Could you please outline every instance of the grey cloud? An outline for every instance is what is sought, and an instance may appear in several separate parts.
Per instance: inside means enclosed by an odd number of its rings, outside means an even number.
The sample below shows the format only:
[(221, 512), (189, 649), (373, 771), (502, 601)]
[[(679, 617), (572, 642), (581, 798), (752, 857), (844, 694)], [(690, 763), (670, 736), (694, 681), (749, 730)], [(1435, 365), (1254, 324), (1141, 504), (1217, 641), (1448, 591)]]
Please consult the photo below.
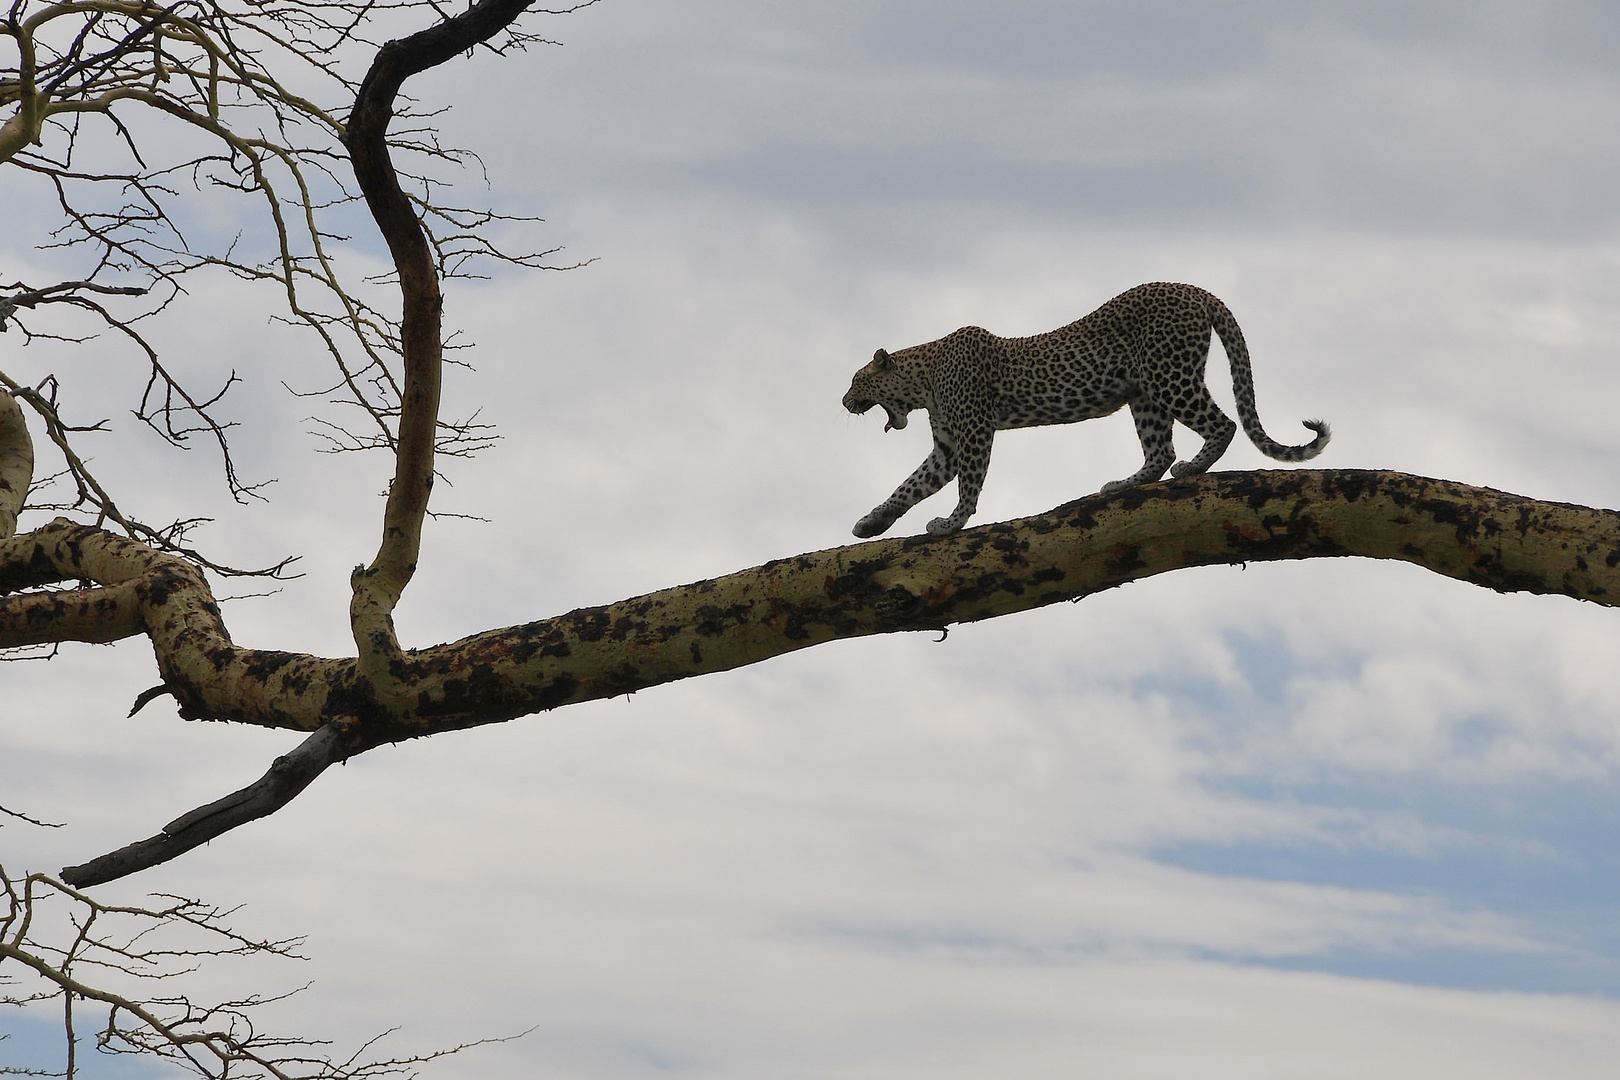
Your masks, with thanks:
[(1601, 47), (1620, 33), (1620, 18), (1599, 7), (1269, 6), (1166, 4), (1139, 5), (808, 5), (785, 9), (717, 4), (706, 19), (661, 23), (661, 34), (628, 31), (650, 11), (634, 3), (578, 16), (582, 39), (544, 60), (532, 85), (513, 88), (537, 123), (532, 143), (499, 145), (497, 176), (518, 177), (566, 203), (571, 193), (711, 191), (800, 214), (823, 228), (858, 236), (865, 211), (884, 213), (915, 204), (966, 206), (1111, 223), (1198, 223), (1218, 230), (1318, 228), (1571, 236), (1613, 229), (1620, 154), (1609, 135), (1620, 118), (1620, 75)]

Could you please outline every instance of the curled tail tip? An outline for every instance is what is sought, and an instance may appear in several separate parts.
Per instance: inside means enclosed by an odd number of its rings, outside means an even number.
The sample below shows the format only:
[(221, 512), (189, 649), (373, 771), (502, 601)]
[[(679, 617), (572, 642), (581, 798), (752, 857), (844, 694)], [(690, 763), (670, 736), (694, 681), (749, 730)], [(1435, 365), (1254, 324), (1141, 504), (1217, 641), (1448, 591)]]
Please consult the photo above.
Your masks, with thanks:
[(1303, 426), (1315, 432), (1317, 436), (1303, 449), (1305, 458), (1314, 457), (1321, 453), (1330, 441), (1332, 434), (1330, 425), (1326, 421), (1317, 419), (1302, 421)]

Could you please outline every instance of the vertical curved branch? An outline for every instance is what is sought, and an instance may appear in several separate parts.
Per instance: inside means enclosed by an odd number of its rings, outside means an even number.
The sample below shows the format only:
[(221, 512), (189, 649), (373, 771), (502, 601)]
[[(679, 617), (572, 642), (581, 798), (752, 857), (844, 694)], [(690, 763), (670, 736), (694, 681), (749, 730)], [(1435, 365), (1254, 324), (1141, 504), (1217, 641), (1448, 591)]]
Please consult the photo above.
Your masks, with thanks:
[(390, 696), (390, 670), (401, 654), (391, 615), (415, 570), (423, 524), (434, 475), (434, 449), (442, 376), (442, 298), (433, 254), (411, 200), (403, 193), (385, 141), (397, 94), (407, 77), (445, 62), (502, 31), (526, 9), (532, 0), (481, 0), (462, 14), (431, 28), (383, 45), (362, 83), (344, 137), (360, 188), (388, 245), (399, 275), (403, 304), (401, 327), (404, 378), (396, 453), (396, 470), (386, 503), (382, 541), (371, 565), (357, 568), (352, 580), (351, 621), (362, 670), (382, 697)]
[(14, 18), (7, 20), (6, 35), (12, 38), (19, 53), (18, 75), (14, 92), (18, 110), (0, 126), (0, 162), (8, 160), (30, 144), (37, 142), (44, 115), (44, 101), (36, 85), (37, 57), (31, 30), (25, 32)]
[(15, 535), (17, 520), (32, 481), (34, 462), (33, 448), (21, 407), (10, 393), (0, 386), (0, 541)]

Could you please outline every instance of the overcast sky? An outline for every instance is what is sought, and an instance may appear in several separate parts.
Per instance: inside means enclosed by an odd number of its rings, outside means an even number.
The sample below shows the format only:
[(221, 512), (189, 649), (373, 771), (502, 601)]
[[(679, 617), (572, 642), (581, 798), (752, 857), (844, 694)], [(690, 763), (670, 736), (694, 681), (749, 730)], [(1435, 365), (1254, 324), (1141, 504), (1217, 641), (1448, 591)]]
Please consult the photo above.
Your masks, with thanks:
[[(428, 1075), (495, 1077), (1611, 1077), (1620, 1047), (1620, 618), (1558, 597), (1498, 596), (1401, 565), (1321, 561), (1177, 572), (1059, 608), (935, 634), (836, 643), (736, 672), (372, 753), (328, 774), (285, 811), (104, 893), (182, 892), (245, 905), (247, 928), (309, 937), (310, 962), (254, 975), (264, 990), (315, 984), (282, 1010), (286, 1026), (352, 1044), (397, 1024), (400, 1050), (536, 1029)], [(398, 622), (420, 646), (833, 545), (927, 453), (926, 425), (891, 432), (838, 406), (850, 374), (868, 357), (976, 324), (1007, 335), (1051, 330), (1143, 280), (1193, 281), (1223, 297), (1245, 329), (1265, 425), (1282, 442), (1304, 441), (1304, 416), (1334, 424), (1323, 466), (1393, 468), (1593, 506), (1620, 507), (1620, 142), (1620, 9), (1606, 3), (750, 3), (608, 0), (534, 27), (564, 45), (459, 61), (410, 86), (423, 103), (453, 100), (444, 135), (482, 154), (493, 191), (470, 174), (466, 199), (545, 216), (539, 239), (585, 269), (454, 285), (446, 313), (478, 346), (450, 376), (450, 412), (482, 407), (506, 438), (479, 460), (452, 464), (441, 508), (491, 521), (437, 520)], [(203, 452), (178, 461), (135, 435), (101, 462), (157, 518), (201, 505), (223, 516), (203, 537), (238, 564), (302, 553), (307, 576), (275, 596), (226, 604), (240, 644), (346, 654), (347, 569), (373, 554), (386, 461), (318, 457), (295, 387), (321, 379), (309, 342), (271, 326), (237, 287), (219, 282), (161, 330), (176, 361), (196, 372), (239, 370), (242, 470), (279, 479), (268, 505), (230, 512)], [(155, 681), (149, 647), (138, 641), (1, 669), (0, 801), (69, 827), (0, 829), (7, 870), (56, 869), (125, 843), (258, 776), (291, 736), (180, 722), (163, 699), (126, 721), (132, 698)], [(977, 523), (1042, 511), (1135, 471), (1141, 456), (1126, 417), (999, 438)], [(93, 369), (6, 337), (0, 365), (19, 378)], [(127, 411), (117, 371), (83, 392)], [(1267, 463), (1240, 438), (1218, 468)], [(918, 533), (955, 486), (895, 526)], [(1217, 348), (1211, 389), (1230, 403), (1230, 375)], [(20, 1046), (56, 1037), (6, 1016)], [(0, 235), (9, 265), (38, 258)]]

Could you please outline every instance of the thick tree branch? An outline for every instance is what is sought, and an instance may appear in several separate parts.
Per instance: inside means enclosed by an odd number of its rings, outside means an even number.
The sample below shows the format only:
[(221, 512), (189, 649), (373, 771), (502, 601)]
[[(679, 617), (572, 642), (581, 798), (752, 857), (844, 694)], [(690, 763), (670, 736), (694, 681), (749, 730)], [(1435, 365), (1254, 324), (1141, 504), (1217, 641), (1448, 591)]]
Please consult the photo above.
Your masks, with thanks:
[(0, 600), (0, 641), (7, 647), (22, 647), (56, 642), (75, 641), (106, 644), (140, 634), (145, 630), (136, 582), (125, 582), (111, 587), (33, 592)]
[[(132, 590), (164, 678), (185, 716), (310, 731), (340, 718), (354, 718), (373, 744), (487, 723), (737, 667), (830, 640), (972, 622), (1082, 597), (1156, 574), (1193, 566), (1343, 556), (1400, 560), (1494, 590), (1556, 593), (1613, 606), (1620, 601), (1620, 513), (1543, 501), (1409, 474), (1356, 470), (1293, 470), (1210, 474), (1086, 498), (1034, 517), (969, 529), (947, 538), (890, 538), (794, 556), (737, 573), (404, 653), (391, 674), (406, 691), (399, 702), (381, 702), (368, 692), (354, 660), (240, 648), (231, 641), (201, 572), (184, 560), (105, 532), (63, 521), (0, 543), (0, 584), (81, 579)], [(35, 593), (0, 598), (0, 646), (22, 643)]]
[[(354, 661), (240, 648), (231, 642), (200, 572), (183, 560), (113, 535), (63, 521), (0, 544), (0, 580), (85, 579), (131, 589), (167, 686), (186, 718), (227, 720), (310, 731), (332, 724), (341, 730), (334, 761), (392, 741), (484, 724), (746, 665), (823, 642), (888, 632), (939, 629), (1076, 599), (1157, 574), (1194, 566), (1346, 556), (1399, 560), (1499, 592), (1555, 593), (1612, 606), (1620, 605), (1620, 513), (1539, 500), (1401, 473), (1354, 470), (1216, 473), (1086, 498), (1034, 517), (972, 528), (951, 536), (886, 539), (794, 556), (740, 572), (402, 654), (390, 674), (402, 691), (395, 701), (378, 701)], [(0, 646), (21, 642), (33, 593), (0, 599)]]

